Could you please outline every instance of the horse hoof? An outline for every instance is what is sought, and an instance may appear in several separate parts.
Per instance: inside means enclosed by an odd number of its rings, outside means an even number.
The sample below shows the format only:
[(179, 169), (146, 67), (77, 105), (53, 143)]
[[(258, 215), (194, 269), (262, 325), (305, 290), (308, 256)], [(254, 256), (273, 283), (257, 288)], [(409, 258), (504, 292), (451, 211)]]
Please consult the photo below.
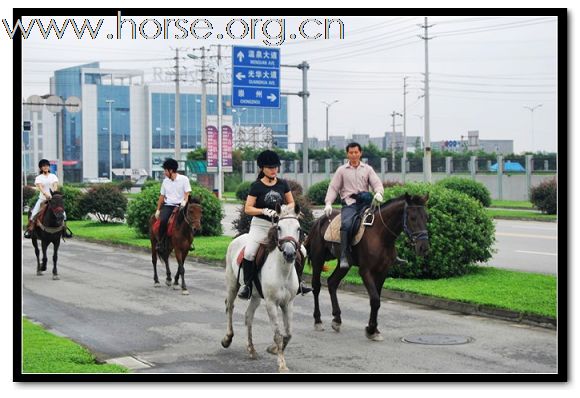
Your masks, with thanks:
[(373, 341), (380, 342), (384, 340), (383, 336), (379, 333), (378, 332), (371, 335), (366, 334), (366, 337), (371, 340)]
[(321, 332), (325, 330), (323, 324), (321, 323), (316, 323), (314, 326), (315, 331), (317, 331)]
[(52, 280), (60, 280), (59, 276), (57, 275), (53, 275), (52, 278)]
[(159, 282), (155, 282), (154, 285), (155, 288), (160, 288), (161, 286)]
[(178, 290), (182, 288), (178, 285), (173, 285), (173, 290)]
[(226, 338), (228, 337), (224, 337), (221, 342), (221, 344), (224, 348), (228, 348), (231, 345), (232, 339)]
[(278, 348), (276, 344), (273, 344), (267, 348), (267, 352), (274, 355), (278, 354)]
[(172, 282), (171, 280), (166, 280), (165, 282), (167, 286), (171, 286)]
[(38, 276), (42, 276), (44, 274), (40, 271), (37, 271), (36, 275)]
[(332, 324), (331, 325), (333, 330), (337, 332), (340, 332), (341, 325), (342, 324), (335, 321), (332, 321)]
[(280, 368), (279, 369), (279, 373), (288, 373), (289, 371), (290, 370), (286, 367), (282, 367)]
[(182, 295), (189, 295), (190, 294), (188, 290), (182, 290)]
[(257, 352), (256, 352), (254, 347), (253, 346), (251, 347), (247, 347), (247, 349), (250, 359), (256, 360), (258, 357)]

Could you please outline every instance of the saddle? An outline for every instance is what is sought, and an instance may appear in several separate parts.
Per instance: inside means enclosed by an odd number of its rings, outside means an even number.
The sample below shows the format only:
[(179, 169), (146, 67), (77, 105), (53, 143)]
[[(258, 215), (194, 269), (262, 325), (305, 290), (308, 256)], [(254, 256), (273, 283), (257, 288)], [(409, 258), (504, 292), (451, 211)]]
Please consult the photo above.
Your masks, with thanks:
[[(266, 251), (266, 244), (260, 244), (255, 257), (254, 262), (256, 267), (256, 271), (254, 274), (253, 283), (261, 297), (264, 298), (262, 291), (261, 283), (258, 277), (259, 273), (265, 262), (267, 256)], [(243, 260), (245, 251), (245, 247), (244, 246), (237, 257), (236, 262), (239, 268), (238, 271), (238, 281), (239, 281), (241, 269), (241, 264)], [(295, 263), (301, 264), (304, 260), (301, 249), (298, 249), (296, 258)]]
[[(352, 227), (351, 231), (349, 231), (349, 239), (351, 243), (351, 247), (357, 245), (361, 240), (364, 234), (366, 226), (371, 226), (373, 221), (367, 222), (371, 217), (374, 222), (374, 217), (371, 208), (367, 206), (368, 207), (363, 208), (361, 212), (356, 215)], [(324, 240), (333, 243), (341, 243), (340, 233), (341, 223), (341, 216), (336, 216), (330, 223), (324, 234)]]
[(41, 225), (43, 224), (43, 221), (45, 216), (48, 209), (48, 201), (47, 203), (46, 201), (42, 203), (39, 211), (32, 221), (34, 226)]
[[(179, 211), (179, 206), (175, 206), (169, 219), (167, 227), (166, 232), (167, 237), (171, 237), (173, 234), (174, 227), (178, 211)], [(159, 236), (159, 231), (161, 220), (162, 219), (156, 219), (156, 220), (153, 225), (153, 230), (156, 236)]]

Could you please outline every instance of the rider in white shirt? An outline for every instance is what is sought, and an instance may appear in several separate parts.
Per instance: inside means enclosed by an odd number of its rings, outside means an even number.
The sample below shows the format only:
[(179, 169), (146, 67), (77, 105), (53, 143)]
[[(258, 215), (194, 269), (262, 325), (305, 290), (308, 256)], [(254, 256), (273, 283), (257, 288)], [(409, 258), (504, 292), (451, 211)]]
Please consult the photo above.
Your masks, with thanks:
[[(50, 173), (50, 162), (46, 159), (41, 159), (39, 163), (40, 174), (35, 178), (35, 185), (39, 192), (39, 197), (35, 205), (32, 210), (27, 228), (24, 234), (25, 239), (31, 237), (33, 222), (35, 217), (39, 212), (42, 204), (52, 198), (51, 192), (57, 191), (59, 182), (58, 177), (54, 174)], [(67, 230), (65, 226), (65, 237), (70, 237)], [(65, 214), (65, 221), (66, 219), (66, 212)]]

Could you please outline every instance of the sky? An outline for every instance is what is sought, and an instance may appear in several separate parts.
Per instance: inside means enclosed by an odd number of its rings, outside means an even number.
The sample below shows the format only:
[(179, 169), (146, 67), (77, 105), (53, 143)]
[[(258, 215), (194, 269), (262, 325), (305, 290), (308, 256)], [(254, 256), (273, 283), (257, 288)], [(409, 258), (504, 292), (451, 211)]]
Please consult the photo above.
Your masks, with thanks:
[[(475, 10), (472, 15), (429, 17), (430, 135), (431, 141), (461, 139), (470, 130), (479, 130), (480, 139), (513, 139), (515, 153), (532, 150), (555, 152), (557, 144), (557, 22), (555, 17), (503, 17), (499, 11), (496, 16), (479, 16)], [(425, 69), (425, 41), (418, 36), (424, 34), (424, 16), (418, 9), (415, 16), (334, 16), (286, 17), (278, 15), (259, 17), (274, 20), (266, 26), (272, 38), (281, 32), (281, 18), (285, 29), (280, 63), (294, 65), (306, 60), (310, 66), (308, 74), (308, 135), (323, 140), (326, 134), (326, 103), (338, 101), (329, 108), (329, 135), (367, 134), (380, 137), (393, 129), (392, 112), (403, 113), (404, 76), (407, 82), (406, 109), (407, 136), (423, 136), (425, 129), (424, 77)], [(277, 45), (283, 40), (267, 38), (260, 33), (263, 22), (256, 22), (256, 38), (252, 40), (248, 31), (246, 37), (234, 40), (227, 37), (221, 40), (214, 38), (234, 19), (231, 29), (235, 37), (243, 37), (242, 20), (251, 27), (252, 16), (174, 15), (152, 11), (150, 16), (122, 16), (134, 20), (137, 26), (146, 19), (155, 19), (169, 38), (144, 39), (140, 34), (132, 41), (129, 22), (123, 26), (122, 39), (107, 39), (107, 33), (116, 35), (117, 17), (105, 18), (98, 38), (90, 39), (87, 34), (79, 41), (70, 28), (62, 38), (44, 39), (36, 28), (23, 45), (23, 96), (48, 93), (48, 80), (54, 70), (99, 60), (103, 68), (144, 69), (146, 82), (171, 85), (167, 71), (173, 71), (175, 48), (182, 48), (180, 64), (187, 69), (184, 86), (200, 86), (199, 77), (200, 62), (189, 59), (187, 53), (201, 54), (194, 49), (209, 45), (211, 54), (216, 55), (214, 44), (266, 46), (264, 40)], [(326, 19), (341, 20), (345, 37), (339, 38), (338, 22), (330, 25), (328, 39), (323, 36), (316, 39), (290, 38), (291, 33), (299, 34), (299, 24), (309, 18), (322, 22)], [(191, 33), (184, 39), (171, 38), (184, 35), (169, 19), (188, 18), (179, 25), (189, 27), (194, 19), (206, 19), (213, 25), (212, 36), (206, 39), (195, 39)], [(293, 94), (289, 99), (289, 143), (302, 142), (302, 100)], [(282, 92), (299, 92), (302, 87), (301, 70), (285, 67), (280, 71)], [(305, 25), (305, 33), (311, 37), (324, 32), (324, 26), (312, 21)], [(231, 81), (231, 58), (224, 58), (224, 81)], [(144, 24), (144, 34), (152, 38), (157, 30), (155, 21)], [(403, 117), (395, 116), (395, 131), (403, 131)], [(83, 17), (68, 16), (82, 26)], [(224, 46), (222, 54), (231, 55), (231, 49)], [(225, 93), (231, 92), (231, 84), (223, 87)], [(100, 16), (90, 18), (95, 26)], [(216, 86), (210, 84), (209, 92), (215, 92)], [(207, 32), (197, 28), (199, 37)], [(42, 19), (46, 26), (51, 18), (46, 17)], [(65, 19), (57, 18), (61, 26)], [(533, 113), (526, 107), (535, 108)]]
[[(529, 148), (530, 114), (522, 107), (543, 104), (535, 113), (536, 146), (548, 150), (556, 150), (556, 60), (555, 23), (540, 23), (500, 30), (443, 36), (443, 32), (499, 24), (504, 20), (485, 20), (442, 24), (446, 17), (432, 17), (434, 36), (440, 35), (429, 43), (431, 73), (451, 73), (437, 98), (434, 81), (431, 102), (431, 135), (434, 140), (459, 135), (470, 129), (479, 129), (481, 138), (514, 139), (516, 152)], [(419, 15), (397, 25), (386, 25), (395, 20), (375, 18), (362, 22), (345, 18), (352, 32), (345, 37), (360, 53), (356, 61), (350, 51), (329, 48), (338, 44), (335, 39), (325, 43), (282, 45), (283, 62), (307, 61), (311, 64), (310, 131), (319, 138), (323, 138), (325, 122), (323, 101), (340, 100), (331, 109), (330, 134), (347, 134), (360, 131), (375, 135), (391, 129), (390, 112), (402, 110), (402, 75), (415, 76), (416, 83), (408, 96), (408, 134), (422, 134), (420, 118), (423, 114), (423, 101), (411, 106), (420, 92), (420, 73), (424, 72), (424, 49), (421, 41), (396, 48), (394, 42), (379, 48), (378, 32), (394, 34), (395, 27), (408, 27), (406, 34), (391, 36), (389, 42), (419, 34), (410, 27), (423, 22)], [(245, 397), (288, 397), (308, 391), (344, 397), (363, 391), (402, 390), (395, 393), (417, 392), (437, 398), (476, 397), (525, 395), (534, 398), (549, 395), (570, 397), (579, 394), (578, 362), (580, 345), (569, 337), (569, 374), (572, 380), (566, 384), (489, 383), (485, 384), (388, 384), (346, 385), (265, 385), (258, 389), (255, 384), (187, 385), (101, 385), (89, 384), (28, 386), (12, 382), (12, 361), (0, 361), (0, 389), (6, 396), (37, 397), (40, 391), (61, 397), (77, 397), (80, 389), (85, 397), (100, 397), (104, 391), (110, 396), (126, 396), (129, 391), (136, 391), (144, 396), (156, 396), (168, 390), (219, 390)], [(23, 62), (23, 74), (23, 93), (46, 93), (45, 81), (53, 70), (89, 60), (131, 59), (132, 68), (152, 68), (157, 62), (135, 61), (139, 58), (171, 58), (170, 46), (199, 47), (200, 43), (172, 43), (149, 40), (147, 49), (136, 49), (136, 43), (116, 42), (113, 50), (108, 40), (55, 43), (68, 48), (58, 50), (54, 43), (37, 40), (35, 48), (23, 53), (23, 58), (48, 62)], [(529, 0), (524, 3), (529, 7), (567, 7), (569, 18), (569, 83), (568, 104), (559, 104), (568, 108), (569, 133), (563, 132), (560, 150), (572, 155), (580, 149), (574, 134), (578, 81), (573, 71), (577, 70), (578, 38), (577, 3), (570, 0)], [(21, 83), (13, 79), (12, 60), (12, 43), (0, 28), (0, 49), (4, 62), (0, 62), (0, 81), (6, 93), (0, 100), (5, 129), (12, 127), (12, 111), (18, 100), (12, 97), (12, 86)], [(578, 273), (573, 265), (578, 263), (578, 245), (563, 246), (569, 252), (568, 263), (568, 301), (571, 309), (578, 305)], [(560, 179), (561, 186), (567, 186), (572, 203), (578, 196), (577, 174), (580, 169), (579, 156), (569, 156), (561, 167), (569, 173), (569, 180)], [(5, 271), (5, 288), (0, 291), (3, 319), (12, 319), (12, 284), (14, 269), (7, 264)], [(293, 96), (290, 100), (291, 140), (301, 140), (301, 103)], [(0, 148), (5, 172), (13, 162), (14, 154), (20, 146), (11, 134), (5, 134)], [(38, 0), (7, 1), (0, 4), (0, 17), (11, 19), (13, 7), (46, 7), (52, 5)], [(570, 205), (566, 218), (572, 224), (559, 239), (572, 243), (580, 221), (579, 213)], [(518, 7), (519, 3), (502, 0), (469, 1), (469, 7)], [(8, 356), (12, 353), (12, 327), (1, 329), (1, 347)], [(0, 229), (2, 249), (11, 254), (14, 237), (10, 228)], [(297, 89), (300, 81), (298, 71), (289, 71), (281, 80), (287, 89)], [(362, 1), (334, 0), (333, 7), (377, 7)], [(0, 203), (3, 209), (13, 208), (13, 184), (9, 184), (7, 195), (0, 195)], [(465, 0), (439, 0), (436, 7), (466, 7)], [(310, 0), (293, 0), (292, 3), (279, 3), (277, 7), (309, 7)], [(237, 0), (224, 0), (207, 6), (231, 8), (241, 6)], [(406, 0), (404, 7), (433, 7), (433, 2)], [(89, 6), (117, 8), (120, 1), (102, 0)], [(570, 316), (568, 331), (571, 338), (578, 329), (578, 317)], [(272, 1), (260, 0), (247, 5), (272, 10)], [(58, 7), (81, 7), (78, 1), (59, 1)], [(109, 61), (104, 67), (130, 67), (128, 62)], [(372, 31), (353, 31), (385, 21), (385, 25)], [(192, 6), (191, 1), (174, 0), (171, 5), (178, 7)], [(324, 55), (345, 56), (340, 59), (314, 60)], [(378, 39), (365, 46), (364, 40)], [(506, 94), (507, 90), (525, 93)], [(477, 75), (463, 79), (459, 75)], [(549, 92), (534, 95), (531, 91)], [(330, 51), (322, 52), (326, 44)]]

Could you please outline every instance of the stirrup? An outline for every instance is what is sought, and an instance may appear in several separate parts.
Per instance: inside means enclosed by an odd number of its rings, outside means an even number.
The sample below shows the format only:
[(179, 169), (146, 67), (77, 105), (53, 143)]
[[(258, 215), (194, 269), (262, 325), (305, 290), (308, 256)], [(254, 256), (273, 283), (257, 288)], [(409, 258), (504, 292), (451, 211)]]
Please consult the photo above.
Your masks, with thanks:
[(313, 289), (309, 287), (305, 286), (303, 281), (301, 281), (298, 288), (297, 294), (301, 294), (303, 296), (313, 291)]
[(365, 212), (365, 214), (363, 214), (363, 225), (366, 226), (372, 226), (374, 222), (374, 219), (375, 217), (373, 212)]
[(29, 239), (31, 239), (32, 232), (30, 230), (26, 230), (24, 233), (24, 238)]

